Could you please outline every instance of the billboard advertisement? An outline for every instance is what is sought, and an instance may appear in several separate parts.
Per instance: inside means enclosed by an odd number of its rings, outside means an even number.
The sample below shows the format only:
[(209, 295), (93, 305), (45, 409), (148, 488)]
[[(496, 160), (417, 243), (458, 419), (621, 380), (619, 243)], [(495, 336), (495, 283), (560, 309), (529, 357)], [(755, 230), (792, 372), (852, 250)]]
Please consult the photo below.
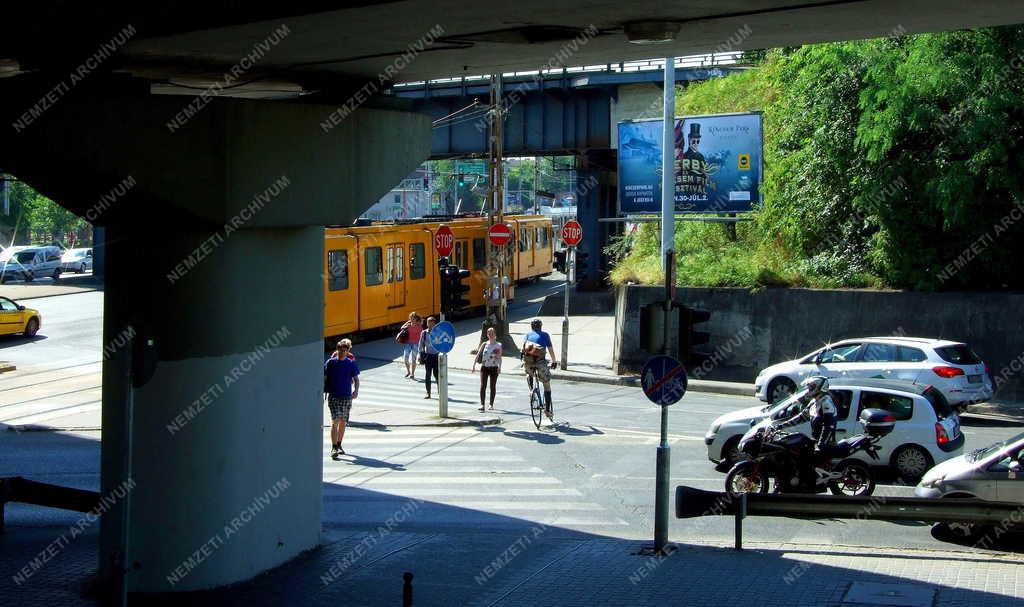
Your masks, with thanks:
[[(738, 213), (750, 211), (752, 205), (760, 201), (760, 189), (762, 174), (762, 114), (750, 113), (675, 118), (675, 186), (674, 201), (676, 213)], [(656, 214), (661, 212), (661, 163), (662, 119), (637, 121), (625, 121), (618, 124), (618, 150), (619, 214)]]

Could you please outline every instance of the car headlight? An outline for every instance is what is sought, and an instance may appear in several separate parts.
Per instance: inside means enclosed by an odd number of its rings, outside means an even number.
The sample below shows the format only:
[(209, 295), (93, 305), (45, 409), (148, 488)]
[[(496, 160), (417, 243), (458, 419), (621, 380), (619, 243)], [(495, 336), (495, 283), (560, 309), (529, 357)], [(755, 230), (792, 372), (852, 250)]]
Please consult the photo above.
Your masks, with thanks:
[(711, 426), (710, 433), (712, 434), (716, 434), (720, 431), (721, 424), (715, 424)]

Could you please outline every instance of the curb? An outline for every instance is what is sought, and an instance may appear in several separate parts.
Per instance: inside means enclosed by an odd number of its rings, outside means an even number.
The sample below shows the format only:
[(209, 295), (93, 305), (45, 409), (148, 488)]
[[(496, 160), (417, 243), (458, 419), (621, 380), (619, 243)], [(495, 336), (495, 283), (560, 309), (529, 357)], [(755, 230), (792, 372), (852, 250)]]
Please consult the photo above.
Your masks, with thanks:
[(18, 301), (26, 301), (43, 298), (54, 297), (76, 294), (99, 291), (103, 290), (103, 286), (92, 286), (88, 287), (74, 287), (78, 290), (43, 294), (35, 294), (22, 297), (23, 296), (10, 297)]

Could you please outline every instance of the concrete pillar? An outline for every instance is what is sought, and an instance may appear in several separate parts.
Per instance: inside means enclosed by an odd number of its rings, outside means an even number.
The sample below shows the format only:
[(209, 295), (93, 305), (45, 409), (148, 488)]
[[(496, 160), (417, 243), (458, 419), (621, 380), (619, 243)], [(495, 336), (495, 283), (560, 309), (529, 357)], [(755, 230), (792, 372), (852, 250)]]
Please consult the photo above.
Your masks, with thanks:
[[(130, 591), (172, 591), (202, 589), (244, 580), (314, 547), (319, 539), (322, 471), (322, 282), (323, 230), (317, 227), (226, 230), (183, 228), (139, 230), (133, 227), (108, 226), (106, 238), (107, 253), (104, 342), (108, 347), (104, 368), (102, 469), (102, 495), (128, 495), (103, 516), (100, 563), (108, 576), (115, 572), (116, 553), (123, 540), (124, 503), (128, 503), (128, 586)], [(143, 360), (150, 339), (157, 356), (150, 378)], [(131, 437), (131, 491), (121, 487)], [(136, 375), (127, 379), (134, 358)]]
[(594, 150), (581, 155), (578, 164), (579, 168), (576, 176), (577, 218), (584, 232), (584, 239), (577, 249), (588, 254), (586, 266), (586, 277), (582, 280), (577, 275), (577, 288), (583, 290), (602, 290), (608, 287), (605, 280), (607, 270), (602, 258), (602, 252), (607, 245), (611, 224), (598, 222), (599, 218), (616, 216), (614, 177), (615, 157), (613, 152)]

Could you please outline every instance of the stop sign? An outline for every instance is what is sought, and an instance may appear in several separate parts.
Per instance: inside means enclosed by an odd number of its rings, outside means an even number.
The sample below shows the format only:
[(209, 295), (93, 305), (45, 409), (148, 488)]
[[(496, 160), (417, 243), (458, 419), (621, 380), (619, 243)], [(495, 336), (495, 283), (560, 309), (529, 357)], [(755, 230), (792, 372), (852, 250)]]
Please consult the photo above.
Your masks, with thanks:
[(449, 257), (452, 253), (454, 246), (454, 235), (450, 228), (446, 226), (440, 226), (434, 236), (434, 243), (435, 249), (439, 257)]
[(504, 224), (495, 224), (488, 229), (488, 238), (493, 245), (501, 247), (507, 245), (512, 239), (512, 234), (510, 228)]
[(565, 223), (561, 231), (561, 237), (566, 246), (576, 246), (581, 242), (583, 233), (581, 225), (577, 221), (573, 220)]

